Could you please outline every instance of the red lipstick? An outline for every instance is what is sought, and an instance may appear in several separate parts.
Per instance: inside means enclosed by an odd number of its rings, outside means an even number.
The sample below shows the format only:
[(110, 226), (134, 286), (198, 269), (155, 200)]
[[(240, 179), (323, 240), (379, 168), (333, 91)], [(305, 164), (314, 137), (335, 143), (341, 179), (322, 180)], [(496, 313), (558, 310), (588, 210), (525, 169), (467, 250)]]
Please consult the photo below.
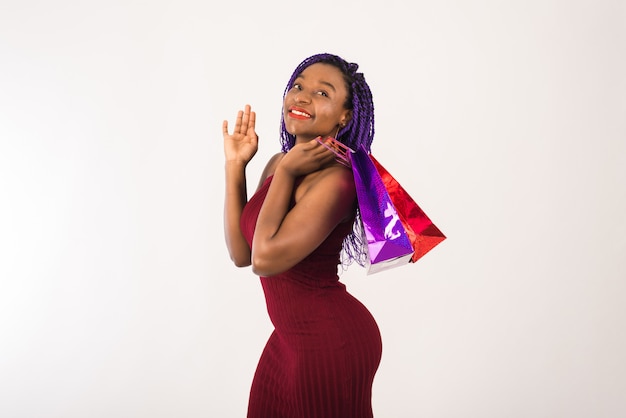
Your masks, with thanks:
[(307, 111), (303, 109), (298, 107), (293, 106), (289, 108), (288, 116), (295, 119), (303, 120), (307, 120), (311, 118), (311, 115)]

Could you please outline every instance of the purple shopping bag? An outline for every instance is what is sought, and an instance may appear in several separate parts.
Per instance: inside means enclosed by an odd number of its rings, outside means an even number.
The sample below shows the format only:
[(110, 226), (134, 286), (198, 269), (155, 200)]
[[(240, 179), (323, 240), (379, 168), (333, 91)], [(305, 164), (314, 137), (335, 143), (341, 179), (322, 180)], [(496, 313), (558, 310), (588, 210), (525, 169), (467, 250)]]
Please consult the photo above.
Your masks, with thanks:
[(354, 176), (358, 202), (361, 217), (364, 239), (367, 243), (367, 274), (372, 274), (408, 263), (414, 252), (412, 245), (378, 171), (365, 149), (359, 148), (354, 153), (348, 153)]

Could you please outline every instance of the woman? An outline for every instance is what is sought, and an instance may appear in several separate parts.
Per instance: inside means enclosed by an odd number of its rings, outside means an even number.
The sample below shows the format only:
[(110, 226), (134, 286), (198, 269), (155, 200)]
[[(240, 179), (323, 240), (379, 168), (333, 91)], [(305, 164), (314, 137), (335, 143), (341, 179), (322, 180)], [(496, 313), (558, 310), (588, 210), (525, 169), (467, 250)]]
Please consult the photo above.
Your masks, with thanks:
[(351, 170), (335, 160), (335, 155), (315, 139), (332, 136), (353, 149), (363, 145), (369, 151), (374, 133), (373, 104), (370, 90), (357, 66), (331, 54), (319, 54), (306, 59), (296, 68), (285, 90), (281, 126), (282, 151), (269, 159), (256, 192), (247, 202), (245, 167), (257, 151), (258, 139), (255, 130), (255, 114), (248, 105), (237, 115), (233, 133), (229, 133), (228, 122), (224, 120), (223, 129), (226, 164), (225, 237), (230, 255), (236, 266), (250, 266), (260, 277), (270, 318), (275, 328), (262, 354), (252, 383), (247, 417), (277, 418), (286, 417), (363, 418), (372, 416), (371, 393), (373, 378), (380, 362), (381, 344), (379, 329), (369, 311), (345, 290), (345, 286), (338, 281), (337, 268), (341, 261), (342, 247), (346, 264), (354, 260), (362, 264), (363, 246), (353, 226), (358, 225), (355, 185)]

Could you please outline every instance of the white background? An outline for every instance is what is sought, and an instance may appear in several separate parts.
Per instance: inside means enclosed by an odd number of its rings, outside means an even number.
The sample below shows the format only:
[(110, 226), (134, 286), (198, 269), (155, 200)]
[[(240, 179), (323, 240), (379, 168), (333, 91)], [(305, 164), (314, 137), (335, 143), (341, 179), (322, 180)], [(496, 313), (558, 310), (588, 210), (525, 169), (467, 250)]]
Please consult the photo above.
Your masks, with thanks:
[(626, 282), (626, 9), (623, 1), (338, 1), (292, 2), (243, 0), (216, 5), (209, 1), (0, 1), (0, 415), (4, 418), (245, 417), (249, 386), (260, 352), (271, 330), (258, 280), (249, 269), (236, 269), (228, 258), (222, 235), (223, 173), (221, 122), (249, 102), (258, 113), (259, 153), (248, 169), (252, 189), (267, 158), (279, 150), (278, 133), (283, 88), (296, 64), (313, 53), (332, 52), (359, 63), (375, 95), (377, 132), (372, 150), (449, 238), (416, 264), (369, 277), (355, 264), (341, 278), (379, 321), (384, 343), (383, 359), (375, 381), (373, 404), (377, 418), (426, 417), (621, 417), (626, 415)]

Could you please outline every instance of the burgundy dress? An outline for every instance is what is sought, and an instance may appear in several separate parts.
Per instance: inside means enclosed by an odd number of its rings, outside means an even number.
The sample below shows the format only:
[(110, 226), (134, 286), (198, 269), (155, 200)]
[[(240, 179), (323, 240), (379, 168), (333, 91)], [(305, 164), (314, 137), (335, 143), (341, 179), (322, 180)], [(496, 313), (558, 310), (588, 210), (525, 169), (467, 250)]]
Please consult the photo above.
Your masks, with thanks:
[[(260, 278), (266, 300), (269, 316), (275, 328), (270, 337), (260, 358), (251, 388), (248, 410), (248, 418), (361, 418), (372, 417), (371, 397), (373, 380), (380, 361), (382, 348), (379, 330), (371, 314), (360, 302), (347, 292), (345, 286), (338, 281), (337, 269), (343, 239), (352, 230), (352, 222), (341, 223), (314, 252), (289, 270), (279, 275)], [(241, 223), (243, 233), (250, 245), (258, 215), (271, 181), (271, 176), (244, 207)]]

